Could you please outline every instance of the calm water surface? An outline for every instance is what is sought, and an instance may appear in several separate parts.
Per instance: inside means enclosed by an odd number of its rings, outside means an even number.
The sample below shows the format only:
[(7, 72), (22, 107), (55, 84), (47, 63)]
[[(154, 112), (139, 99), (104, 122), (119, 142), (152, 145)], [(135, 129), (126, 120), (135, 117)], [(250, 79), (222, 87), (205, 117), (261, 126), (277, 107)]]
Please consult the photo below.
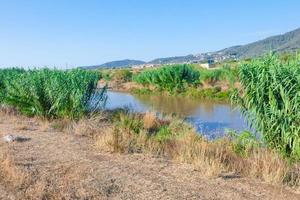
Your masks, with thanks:
[(185, 119), (196, 128), (198, 132), (204, 134), (208, 138), (213, 139), (224, 135), (226, 129), (241, 131), (249, 128), (237, 108), (233, 108), (230, 104), (226, 103), (214, 102), (207, 100), (197, 100), (184, 97), (175, 97), (160, 95), (161, 96), (145, 95), (136, 95), (128, 93), (109, 91), (106, 107), (108, 109), (122, 108), (127, 107), (136, 112), (140, 112), (153, 111), (159, 114), (177, 114)]

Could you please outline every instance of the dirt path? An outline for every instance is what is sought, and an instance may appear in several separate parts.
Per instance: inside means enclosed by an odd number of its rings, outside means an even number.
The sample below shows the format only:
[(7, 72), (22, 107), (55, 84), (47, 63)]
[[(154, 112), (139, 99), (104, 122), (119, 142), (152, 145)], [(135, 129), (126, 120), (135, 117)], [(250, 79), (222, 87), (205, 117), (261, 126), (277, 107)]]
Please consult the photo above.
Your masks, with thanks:
[(199, 172), (195, 171), (188, 165), (173, 163), (165, 160), (142, 155), (119, 155), (99, 152), (93, 148), (93, 143), (91, 139), (66, 134), (52, 130), (46, 126), (31, 119), (2, 115), (0, 119), (0, 136), (7, 134), (18, 134), (30, 137), (30, 141), (10, 144), (0, 143), (0, 151), (8, 151), (18, 168), (30, 175), (30, 179), (20, 186), (11, 186), (0, 180), (0, 199), (122, 199), (242, 199), (300, 199), (300, 195), (289, 190), (242, 178), (205, 178)]

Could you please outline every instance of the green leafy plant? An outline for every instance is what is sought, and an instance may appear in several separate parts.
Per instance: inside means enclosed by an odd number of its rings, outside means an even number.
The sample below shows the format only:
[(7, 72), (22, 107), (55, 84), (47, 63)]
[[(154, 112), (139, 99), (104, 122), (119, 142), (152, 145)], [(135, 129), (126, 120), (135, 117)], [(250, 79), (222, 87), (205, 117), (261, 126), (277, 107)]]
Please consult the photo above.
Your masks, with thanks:
[(212, 85), (216, 84), (219, 81), (228, 81), (232, 86), (237, 80), (237, 68), (231, 68), (230, 66), (226, 65), (223, 66), (223, 67), (216, 69), (210, 69), (212, 70), (204, 69), (200, 69), (200, 81)]
[(270, 54), (262, 58), (255, 59), (241, 65), (239, 69), (239, 78), (242, 86), (240, 90), (235, 92), (233, 99), (236, 102), (240, 104), (242, 112), (249, 122), (251, 126), (261, 133), (268, 146), (281, 151), (284, 155), (300, 158), (300, 72), (300, 57), (295, 57), (287, 61), (283, 61), (275, 54)]
[(122, 81), (126, 82), (131, 80), (132, 78), (132, 72), (130, 70), (126, 69), (119, 69), (115, 71), (113, 75), (113, 78), (118, 81)]
[(2, 103), (15, 107), (22, 113), (31, 116), (40, 116), (48, 118), (67, 118), (76, 119), (93, 110), (93, 106), (100, 106), (100, 104), (105, 102), (105, 88), (100, 91), (96, 91), (97, 83), (100, 77), (99, 73), (92, 71), (87, 71), (78, 69), (66, 71), (45, 69), (37, 70), (28, 70), (28, 71), (13, 69), (8, 69), (10, 73), (0, 70), (1, 77), (6, 74), (6, 77), (2, 83), (1, 91), (2, 97)]
[(121, 113), (118, 113), (115, 119), (117, 126), (121, 128), (126, 132), (129, 134), (133, 133), (135, 134), (139, 134), (141, 129), (142, 129), (143, 125), (143, 123), (139, 116), (132, 114), (120, 112)]
[(261, 142), (256, 138), (254, 134), (248, 131), (244, 131), (240, 133), (236, 133), (235, 131), (229, 131), (228, 134), (230, 138), (232, 143), (231, 144), (234, 151), (236, 153), (240, 155), (245, 157), (248, 156), (249, 152), (254, 149), (256, 149), (261, 146)]
[(138, 83), (145, 85), (154, 85), (157, 89), (161, 90), (165, 90), (171, 93), (184, 91), (188, 86), (196, 85), (198, 83), (199, 77), (199, 72), (189, 65), (184, 64), (182, 65), (175, 65), (160, 67), (162, 68), (152, 70), (144, 71), (134, 77), (134, 80)]
[(156, 140), (160, 143), (163, 143), (172, 138), (172, 133), (168, 126), (162, 126), (155, 135), (156, 136), (154, 136)]
[(0, 69), (0, 104), (3, 103), (4, 99), (6, 96), (6, 84), (4, 83), (9, 83), (12, 79), (20, 74), (24, 73), (25, 71), (25, 70), (17, 68), (12, 68), (10, 69)]
[(232, 91), (234, 90), (230, 89), (226, 91), (222, 91), (220, 87), (215, 87), (211, 88), (201, 89), (190, 87), (185, 91), (184, 95), (199, 99), (207, 99), (225, 101), (230, 101), (230, 98), (233, 92)]

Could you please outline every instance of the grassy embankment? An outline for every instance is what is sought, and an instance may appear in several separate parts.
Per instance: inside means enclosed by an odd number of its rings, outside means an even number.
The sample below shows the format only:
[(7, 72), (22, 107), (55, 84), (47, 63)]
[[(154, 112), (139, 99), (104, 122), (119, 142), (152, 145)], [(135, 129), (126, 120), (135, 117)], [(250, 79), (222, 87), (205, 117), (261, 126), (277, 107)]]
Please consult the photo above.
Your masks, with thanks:
[(229, 65), (225, 65), (219, 68), (211, 70), (204, 69), (196, 65), (189, 65), (186, 64), (182, 65), (169, 65), (154, 69), (131, 70), (127, 69), (101, 70), (103, 76), (103, 80), (111, 83), (113, 90), (123, 90), (132, 92), (138, 94), (158, 94), (175, 95), (186, 96), (201, 99), (229, 100), (233, 90), (237, 81), (237, 71), (235, 67), (230, 67)]
[[(21, 70), (8, 72), (1, 70), (0, 74), (14, 74), (12, 78), (1, 82), (2, 104), (15, 107), (23, 113), (31, 116), (36, 115), (52, 119), (56, 117), (61, 128), (70, 127), (62, 118), (77, 119), (71, 126), (72, 132), (79, 130), (95, 139), (96, 146), (101, 150), (122, 153), (147, 153), (181, 162), (192, 164), (195, 168), (205, 174), (214, 176), (224, 172), (233, 173), (247, 177), (254, 177), (273, 184), (287, 184), (297, 186), (300, 180), (299, 175), (299, 130), (298, 126), (299, 116), (299, 58), (294, 58), (284, 62), (272, 55), (243, 64), (238, 70), (238, 74), (241, 81), (241, 91), (236, 91), (235, 100), (242, 106), (243, 112), (255, 129), (262, 133), (262, 140), (258, 141), (251, 133), (245, 132), (240, 135), (232, 133), (227, 137), (213, 141), (209, 141), (196, 133), (194, 129), (181, 120), (172, 118), (160, 119), (151, 113), (141, 114), (132, 114), (122, 111), (90, 114), (87, 103), (95, 90), (98, 76), (91, 72), (79, 71), (62, 72), (47, 70), (25, 72)], [(197, 72), (189, 71), (189, 67), (183, 67), (188, 71), (183, 73), (187, 77), (192, 77), (192, 81), (183, 84), (193, 84), (194, 80), (198, 78)], [(181, 85), (179, 80), (175, 90), (180, 90), (187, 87)], [(59, 93), (54, 93), (63, 88), (69, 83), (68, 90)], [(100, 125), (104, 122), (110, 124), (105, 129)], [(42, 103), (44, 99), (52, 99), (47, 103)], [(21, 95), (19, 91), (26, 91), (26, 95)], [(77, 102), (74, 98), (73, 94), (81, 94), (77, 96)], [(55, 77), (48, 74), (57, 74), (61, 76)], [(63, 102), (59, 100), (67, 95)], [(80, 91), (76, 86), (81, 85)], [(60, 80), (55, 84), (53, 80)], [(65, 82), (66, 77), (70, 83)], [(165, 88), (173, 88), (171, 85)], [(18, 101), (11, 101), (18, 98)], [(31, 76), (33, 80), (29, 80)]]

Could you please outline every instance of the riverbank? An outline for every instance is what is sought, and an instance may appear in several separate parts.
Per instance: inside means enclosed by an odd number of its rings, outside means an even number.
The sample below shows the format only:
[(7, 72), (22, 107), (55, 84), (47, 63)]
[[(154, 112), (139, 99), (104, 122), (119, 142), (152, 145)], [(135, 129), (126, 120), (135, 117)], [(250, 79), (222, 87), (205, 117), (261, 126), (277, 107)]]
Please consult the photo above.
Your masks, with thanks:
[(240, 85), (236, 75), (237, 71), (236, 67), (225, 66), (211, 70), (205, 69), (197, 65), (189, 65), (184, 64), (180, 65), (163, 66), (159, 68), (135, 70), (129, 69), (124, 69), (104, 70), (100, 71), (102, 79), (98, 82), (98, 87), (103, 88), (107, 83), (109, 89), (113, 91), (128, 92), (145, 95), (159, 95), (184, 96), (196, 99), (203, 99), (228, 102), (235, 89), (239, 89)]
[(180, 117), (193, 126), (201, 134), (210, 139), (221, 137), (229, 130), (235, 130), (239, 132), (249, 129), (243, 117), (238, 108), (226, 102), (222, 102), (211, 100), (197, 99), (179, 96), (174, 96), (157, 94), (149, 95), (141, 95), (125, 92), (116, 92), (108, 91), (107, 94), (108, 99), (106, 103), (106, 109), (113, 109), (128, 108), (131, 112), (145, 113), (151, 111), (160, 116), (171, 115)]
[(101, 81), (98, 85), (99, 88), (103, 88), (107, 83), (107, 86), (108, 90), (115, 92), (123, 92), (135, 94), (140, 95), (163, 95), (170, 96), (189, 97), (194, 99), (205, 100), (210, 100), (222, 102), (230, 102), (231, 95), (233, 94), (234, 90), (235, 89), (230, 87), (225, 83), (221, 83), (224, 85), (210, 86), (208, 85), (204, 87), (191, 87), (187, 88), (184, 92), (176, 93), (171, 94), (165, 91), (160, 91), (150, 86), (144, 86), (140, 84), (134, 83), (136, 82), (127, 82), (111, 81), (107, 82)]
[[(273, 183), (273, 186), (258, 179), (248, 178), (240, 174), (223, 171), (214, 175), (209, 175), (198, 169), (192, 164), (172, 159), (168, 156), (160, 156), (144, 152), (119, 151), (123, 148), (115, 148), (119, 153), (109, 148), (111, 143), (104, 142), (110, 137), (104, 137), (113, 127), (108, 117), (102, 116), (87, 119), (83, 119), (76, 123), (63, 120), (53, 121), (53, 122), (11, 114), (1, 113), (0, 118), (0, 137), (9, 134), (16, 134), (28, 137), (29, 141), (19, 143), (15, 142), (10, 144), (1, 142), (0, 147), (1, 151), (0, 190), (2, 199), (135, 199), (296, 199), (300, 198), (295, 189)], [(151, 122), (151, 114), (144, 120)], [(207, 169), (215, 166), (211, 164), (207, 165)], [(268, 171), (278, 166), (274, 165)]]

